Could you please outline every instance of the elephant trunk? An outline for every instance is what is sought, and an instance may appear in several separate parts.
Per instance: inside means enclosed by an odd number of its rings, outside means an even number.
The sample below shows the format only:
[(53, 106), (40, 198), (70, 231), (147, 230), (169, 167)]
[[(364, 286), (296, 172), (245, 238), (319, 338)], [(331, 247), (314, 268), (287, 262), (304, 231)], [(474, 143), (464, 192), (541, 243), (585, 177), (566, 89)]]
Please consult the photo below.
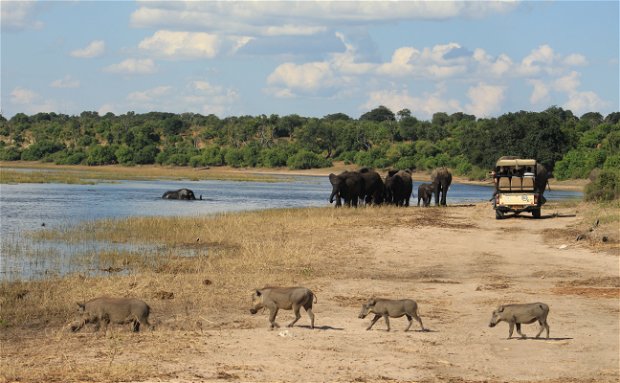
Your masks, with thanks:
[(330, 204), (333, 203), (334, 199), (334, 197), (338, 194), (337, 190), (334, 189), (331, 194), (329, 200)]

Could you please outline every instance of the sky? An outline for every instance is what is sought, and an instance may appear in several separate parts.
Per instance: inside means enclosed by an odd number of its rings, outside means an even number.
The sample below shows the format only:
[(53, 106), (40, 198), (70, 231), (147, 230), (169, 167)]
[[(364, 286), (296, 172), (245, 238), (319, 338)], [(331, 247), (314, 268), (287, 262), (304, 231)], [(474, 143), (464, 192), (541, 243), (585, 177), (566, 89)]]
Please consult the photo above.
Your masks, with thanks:
[(619, 49), (620, 1), (248, 1), (36, 1), (1, 1), (1, 110), (6, 119), (18, 113), (33, 114), (46, 111), (77, 116), (84, 111), (115, 114), (157, 112), (213, 114), (219, 117), (297, 114), (308, 118), (343, 112), (353, 118), (382, 105), (396, 112), (407, 108), (418, 119), (430, 120), (435, 112), (463, 112), (481, 118), (521, 111), (542, 111), (552, 106), (570, 110), (578, 117), (590, 111), (606, 115), (620, 110)]

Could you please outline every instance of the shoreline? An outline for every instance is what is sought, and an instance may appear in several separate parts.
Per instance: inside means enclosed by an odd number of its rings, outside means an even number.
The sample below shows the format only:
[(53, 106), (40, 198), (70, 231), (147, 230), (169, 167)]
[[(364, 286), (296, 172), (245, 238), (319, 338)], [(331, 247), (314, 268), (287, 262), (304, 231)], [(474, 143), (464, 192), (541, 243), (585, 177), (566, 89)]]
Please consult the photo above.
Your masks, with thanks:
[[(152, 165), (137, 165), (132, 167), (117, 165), (90, 166), (82, 165), (60, 165), (30, 161), (0, 161), (0, 170), (19, 169), (31, 169), (35, 170), (80, 172), (98, 174), (97, 181), (113, 180), (168, 179), (189, 179), (193, 180), (228, 179), (243, 181), (264, 181), (271, 176), (295, 176), (328, 177), (331, 172), (337, 174), (346, 170), (356, 170), (360, 166), (348, 165), (338, 161), (334, 166), (327, 168), (300, 170), (292, 170), (285, 168), (234, 168), (229, 166), (192, 168), (188, 167)], [(583, 192), (588, 180), (576, 179), (561, 181), (550, 179), (550, 188), (559, 190)], [(492, 186), (490, 181), (475, 181), (459, 176), (453, 176), (453, 183), (472, 185)], [(413, 171), (412, 176), (413, 182), (430, 182), (430, 172), (425, 171), (421, 172)]]

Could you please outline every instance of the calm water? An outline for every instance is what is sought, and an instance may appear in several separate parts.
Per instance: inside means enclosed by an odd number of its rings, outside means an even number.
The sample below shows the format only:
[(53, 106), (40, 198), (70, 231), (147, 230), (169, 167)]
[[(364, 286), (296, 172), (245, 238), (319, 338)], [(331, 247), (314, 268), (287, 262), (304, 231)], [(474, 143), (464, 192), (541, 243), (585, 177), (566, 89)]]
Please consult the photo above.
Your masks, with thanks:
[[(92, 185), (34, 184), (0, 185), (0, 232), (2, 239), (0, 246), (0, 279), (27, 278), (35, 277), (52, 269), (58, 272), (76, 271), (63, 265), (72, 254), (95, 252), (113, 247), (123, 249), (125, 245), (92, 242), (80, 244), (46, 243), (34, 242), (25, 235), (30, 232), (58, 228), (104, 218), (119, 218), (131, 216), (195, 216), (222, 212), (289, 207), (322, 207), (330, 206), (328, 199), (331, 191), (331, 186), (327, 177), (286, 177), (280, 182), (196, 181), (130, 181)], [(488, 200), (492, 193), (491, 187), (471, 185), (453, 184), (448, 195), (448, 204), (479, 202)], [(183, 187), (193, 189), (197, 196), (202, 195), (204, 200), (190, 201), (162, 200), (161, 195), (166, 191)], [(545, 194), (548, 199), (579, 198), (581, 193), (553, 191)], [(25, 262), (20, 254), (23, 250), (36, 253), (36, 261)], [(45, 254), (49, 254), (52, 260), (47, 260)], [(418, 183), (413, 186), (416, 193)], [(417, 204), (417, 198), (411, 202)], [(149, 250), (146, 244), (144, 250)]]

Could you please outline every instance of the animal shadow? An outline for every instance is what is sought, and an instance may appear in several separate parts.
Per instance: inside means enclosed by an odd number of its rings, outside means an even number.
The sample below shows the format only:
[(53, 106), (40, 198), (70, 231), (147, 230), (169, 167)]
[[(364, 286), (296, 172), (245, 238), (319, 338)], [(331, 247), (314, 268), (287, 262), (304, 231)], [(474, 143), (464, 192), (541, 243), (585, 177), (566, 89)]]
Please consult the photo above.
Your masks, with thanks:
[[(345, 329), (343, 328), (333, 327), (331, 326), (326, 325), (322, 326), (315, 326), (314, 329), (316, 330), (335, 331), (342, 331)], [(294, 327), (297, 327), (309, 329), (311, 329), (312, 328), (308, 325), (301, 325), (297, 326)]]
[(571, 337), (555, 337), (545, 338), (541, 337), (537, 338), (533, 337), (525, 337), (527, 338), (523, 338), (523, 340), (546, 341), (556, 341), (573, 340), (573, 338)]

